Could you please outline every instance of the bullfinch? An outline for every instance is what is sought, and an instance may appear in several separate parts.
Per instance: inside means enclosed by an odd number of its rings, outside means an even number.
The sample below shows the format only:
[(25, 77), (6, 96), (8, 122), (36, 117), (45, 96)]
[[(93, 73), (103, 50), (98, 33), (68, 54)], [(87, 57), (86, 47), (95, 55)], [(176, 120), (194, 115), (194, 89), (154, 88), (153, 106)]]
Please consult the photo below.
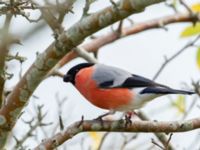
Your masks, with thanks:
[(169, 87), (155, 82), (149, 79), (133, 74), (121, 69), (114, 67), (101, 64), (86, 63), (82, 63), (73, 67), (65, 74), (63, 78), (64, 82), (71, 82), (86, 99), (94, 105), (103, 109), (106, 109), (114, 111), (125, 111), (125, 112), (140, 108), (147, 102), (161, 96), (168, 94), (194, 94), (194, 92), (189, 91), (179, 90), (173, 89)]

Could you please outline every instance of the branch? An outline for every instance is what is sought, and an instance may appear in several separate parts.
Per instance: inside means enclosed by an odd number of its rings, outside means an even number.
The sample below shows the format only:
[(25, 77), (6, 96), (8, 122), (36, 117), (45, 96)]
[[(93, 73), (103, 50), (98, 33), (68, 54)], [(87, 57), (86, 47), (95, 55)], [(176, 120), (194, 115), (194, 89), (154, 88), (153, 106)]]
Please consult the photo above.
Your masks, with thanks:
[(0, 5), (3, 5), (0, 8), (0, 15), (7, 14), (11, 14), (17, 16), (15, 15), (20, 15), (24, 17), (30, 22), (37, 22), (41, 19), (40, 17), (37, 19), (30, 19), (28, 14), (25, 13), (25, 9), (36, 9), (38, 8), (34, 7), (34, 3), (33, 5), (30, 0), (26, 1), (17, 1), (11, 0), (8, 2), (4, 2), (0, 1)]
[[(166, 16), (164, 16), (164, 17), (146, 21), (141, 23), (135, 24), (133, 26), (129, 27), (125, 27), (121, 29), (121, 35), (119, 36), (118, 32), (111, 32), (106, 35), (100, 37), (93, 40), (92, 41), (80, 46), (89, 52), (95, 52), (101, 48), (102, 47), (115, 41), (128, 36), (133, 35), (140, 32), (143, 32), (150, 29), (161, 28), (165, 25), (175, 23), (190, 22), (194, 22), (198, 20), (199, 20), (199, 16), (192, 16), (189, 14), (185, 14), (177, 13), (177, 14)], [(56, 70), (64, 65), (73, 59), (79, 56), (75, 51), (71, 51), (65, 55), (59, 62), (55, 67)]]
[(190, 14), (191, 15), (193, 15), (194, 14), (192, 10), (186, 3), (184, 0), (179, 0), (180, 2), (180, 4), (182, 4)]
[(89, 15), (88, 13), (90, 6), (90, 0), (85, 0), (85, 5), (83, 9), (83, 11), (82, 18), (83, 18)]
[(4, 86), (6, 78), (5, 75), (5, 65), (6, 57), (8, 53), (9, 41), (10, 41), (9, 38), (9, 28), (12, 17), (13, 16), (9, 14), (7, 15), (6, 16), (5, 22), (4, 24), (2, 37), (0, 37), (1, 38), (0, 45), (0, 56), (1, 54), (0, 59), (0, 107), (2, 106), (4, 97), (3, 95), (4, 91)]
[(10, 61), (15, 60), (20, 61), (18, 62), (22, 63), (27, 60), (27, 58), (19, 55), (19, 53), (14, 54), (16, 55), (9, 55), (9, 53), (6, 57), (6, 61)]
[(194, 40), (188, 43), (182, 48), (177, 52), (169, 58), (165, 57), (165, 60), (163, 64), (162, 64), (153, 78), (153, 80), (157, 79), (157, 78), (163, 70), (168, 64), (169, 63), (175, 59), (177, 57), (188, 48), (192, 46), (194, 46), (195, 43), (200, 39), (200, 35), (198, 35)]
[(0, 109), (0, 136), (4, 139), (6, 139), (8, 135), (10, 130), (12, 129), (16, 122), (18, 116), (32, 94), (44, 78), (45, 76), (60, 59), (73, 48), (80, 44), (85, 38), (102, 29), (112, 24), (129, 16), (129, 15), (143, 11), (145, 7), (158, 3), (165, 1), (163, 0), (122, 0), (117, 3), (119, 9), (119, 13), (111, 6), (104, 9), (100, 11), (82, 19), (66, 31), (61, 34), (56, 41), (53, 42), (43, 53), (39, 55), (34, 63), (28, 70), (16, 86), (9, 96), (7, 100), (5, 105)]
[[(155, 135), (158, 139), (163, 145), (164, 146), (168, 145), (167, 146), (168, 149), (166, 150), (174, 150), (175, 149), (169, 142), (169, 141), (164, 133), (154, 133)], [(139, 118), (146, 121), (150, 119), (141, 111), (140, 111), (138, 113), (137, 111), (137, 115), (139, 116)]]
[(88, 62), (97, 63), (99, 62), (95, 59), (95, 58), (90, 56), (88, 52), (84, 49), (80, 47), (75, 48), (74, 50), (79, 56), (80, 57), (81, 57), (88, 61)]
[(17, 149), (21, 148), (19, 149), (23, 149), (23, 145), (27, 139), (35, 135), (34, 134), (33, 132), (39, 127), (48, 126), (52, 124), (52, 122), (46, 123), (44, 123), (44, 119), (46, 116), (48, 114), (43, 112), (43, 106), (45, 105), (40, 105), (42, 106), (37, 106), (37, 116), (36, 118), (32, 118), (30, 121), (26, 121), (22, 120), (23, 122), (29, 126), (29, 129), (21, 139), (19, 139), (15, 136), (13, 136), (16, 142), (15, 148)]
[(171, 121), (167, 122), (147, 121), (134, 121), (130, 126), (126, 126), (126, 122), (125, 120), (107, 121), (89, 120), (81, 121), (76, 122), (70, 126), (64, 131), (57, 134), (51, 138), (47, 139), (34, 149), (39, 150), (41, 147), (47, 149), (45, 150), (50, 150), (57, 147), (66, 141), (72, 138), (77, 134), (81, 133), (82, 132), (87, 132), (91, 131), (102, 132), (108, 131), (109, 132), (135, 132), (133, 133), (142, 132), (148, 132), (146, 133), (152, 132), (157, 133), (162, 132), (166, 133), (177, 132), (185, 132), (193, 130), (200, 128), (200, 118), (190, 119), (192, 120), (182, 121)]
[(106, 132), (101, 139), (100, 143), (97, 149), (97, 150), (101, 150), (106, 138), (107, 138), (110, 132)]
[(137, 139), (135, 138), (137, 138), (139, 134), (136, 134), (132, 136), (132, 137), (128, 139), (128, 135), (127, 137), (126, 135), (122, 133), (122, 135), (124, 138), (123, 144), (121, 146), (120, 150), (124, 150), (126, 146), (132, 142), (133, 141)]
[(155, 141), (153, 140), (155, 139), (151, 139), (152, 144), (153, 144), (158, 147), (162, 150), (165, 150), (165, 148), (164, 148)]

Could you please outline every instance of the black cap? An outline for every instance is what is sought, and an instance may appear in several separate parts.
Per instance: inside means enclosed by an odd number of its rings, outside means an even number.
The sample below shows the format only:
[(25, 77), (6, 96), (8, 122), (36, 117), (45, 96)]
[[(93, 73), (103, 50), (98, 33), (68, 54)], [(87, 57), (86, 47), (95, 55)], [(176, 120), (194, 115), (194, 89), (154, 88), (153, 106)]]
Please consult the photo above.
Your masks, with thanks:
[(66, 82), (71, 82), (72, 78), (71, 75), (67, 74), (65, 76), (64, 74), (63, 81)]

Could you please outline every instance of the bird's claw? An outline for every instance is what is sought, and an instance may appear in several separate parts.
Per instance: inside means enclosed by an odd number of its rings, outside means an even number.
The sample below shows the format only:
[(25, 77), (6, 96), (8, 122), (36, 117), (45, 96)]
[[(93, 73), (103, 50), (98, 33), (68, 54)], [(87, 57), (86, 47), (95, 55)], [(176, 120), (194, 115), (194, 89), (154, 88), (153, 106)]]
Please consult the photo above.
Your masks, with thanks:
[(126, 114), (125, 117), (125, 126), (126, 128), (131, 125), (132, 125), (132, 120), (131, 119), (132, 115), (128, 114)]

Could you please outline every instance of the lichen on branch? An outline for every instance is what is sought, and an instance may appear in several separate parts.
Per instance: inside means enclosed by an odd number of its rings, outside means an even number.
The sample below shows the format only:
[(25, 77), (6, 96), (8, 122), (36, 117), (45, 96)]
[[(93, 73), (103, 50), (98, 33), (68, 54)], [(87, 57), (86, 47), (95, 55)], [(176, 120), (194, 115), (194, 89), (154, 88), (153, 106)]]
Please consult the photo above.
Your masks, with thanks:
[(173, 132), (185, 132), (199, 128), (200, 128), (200, 118), (190, 119), (192, 120), (182, 121), (165, 121), (167, 122), (161, 121), (133, 121), (132, 124), (127, 124), (126, 120), (107, 121), (97, 120), (86, 120), (84, 121), (82, 120), (74, 123), (65, 130), (48, 139), (47, 139), (34, 149), (38, 150), (41, 148), (45, 148), (46, 150), (50, 150), (55, 148), (62, 144), (66, 141), (72, 138), (76, 135), (82, 132), (87, 132), (92, 131), (103, 132), (107, 131), (108, 132), (135, 132), (133, 133), (140, 132), (149, 132), (158, 133), (162, 132), (167, 134)]

